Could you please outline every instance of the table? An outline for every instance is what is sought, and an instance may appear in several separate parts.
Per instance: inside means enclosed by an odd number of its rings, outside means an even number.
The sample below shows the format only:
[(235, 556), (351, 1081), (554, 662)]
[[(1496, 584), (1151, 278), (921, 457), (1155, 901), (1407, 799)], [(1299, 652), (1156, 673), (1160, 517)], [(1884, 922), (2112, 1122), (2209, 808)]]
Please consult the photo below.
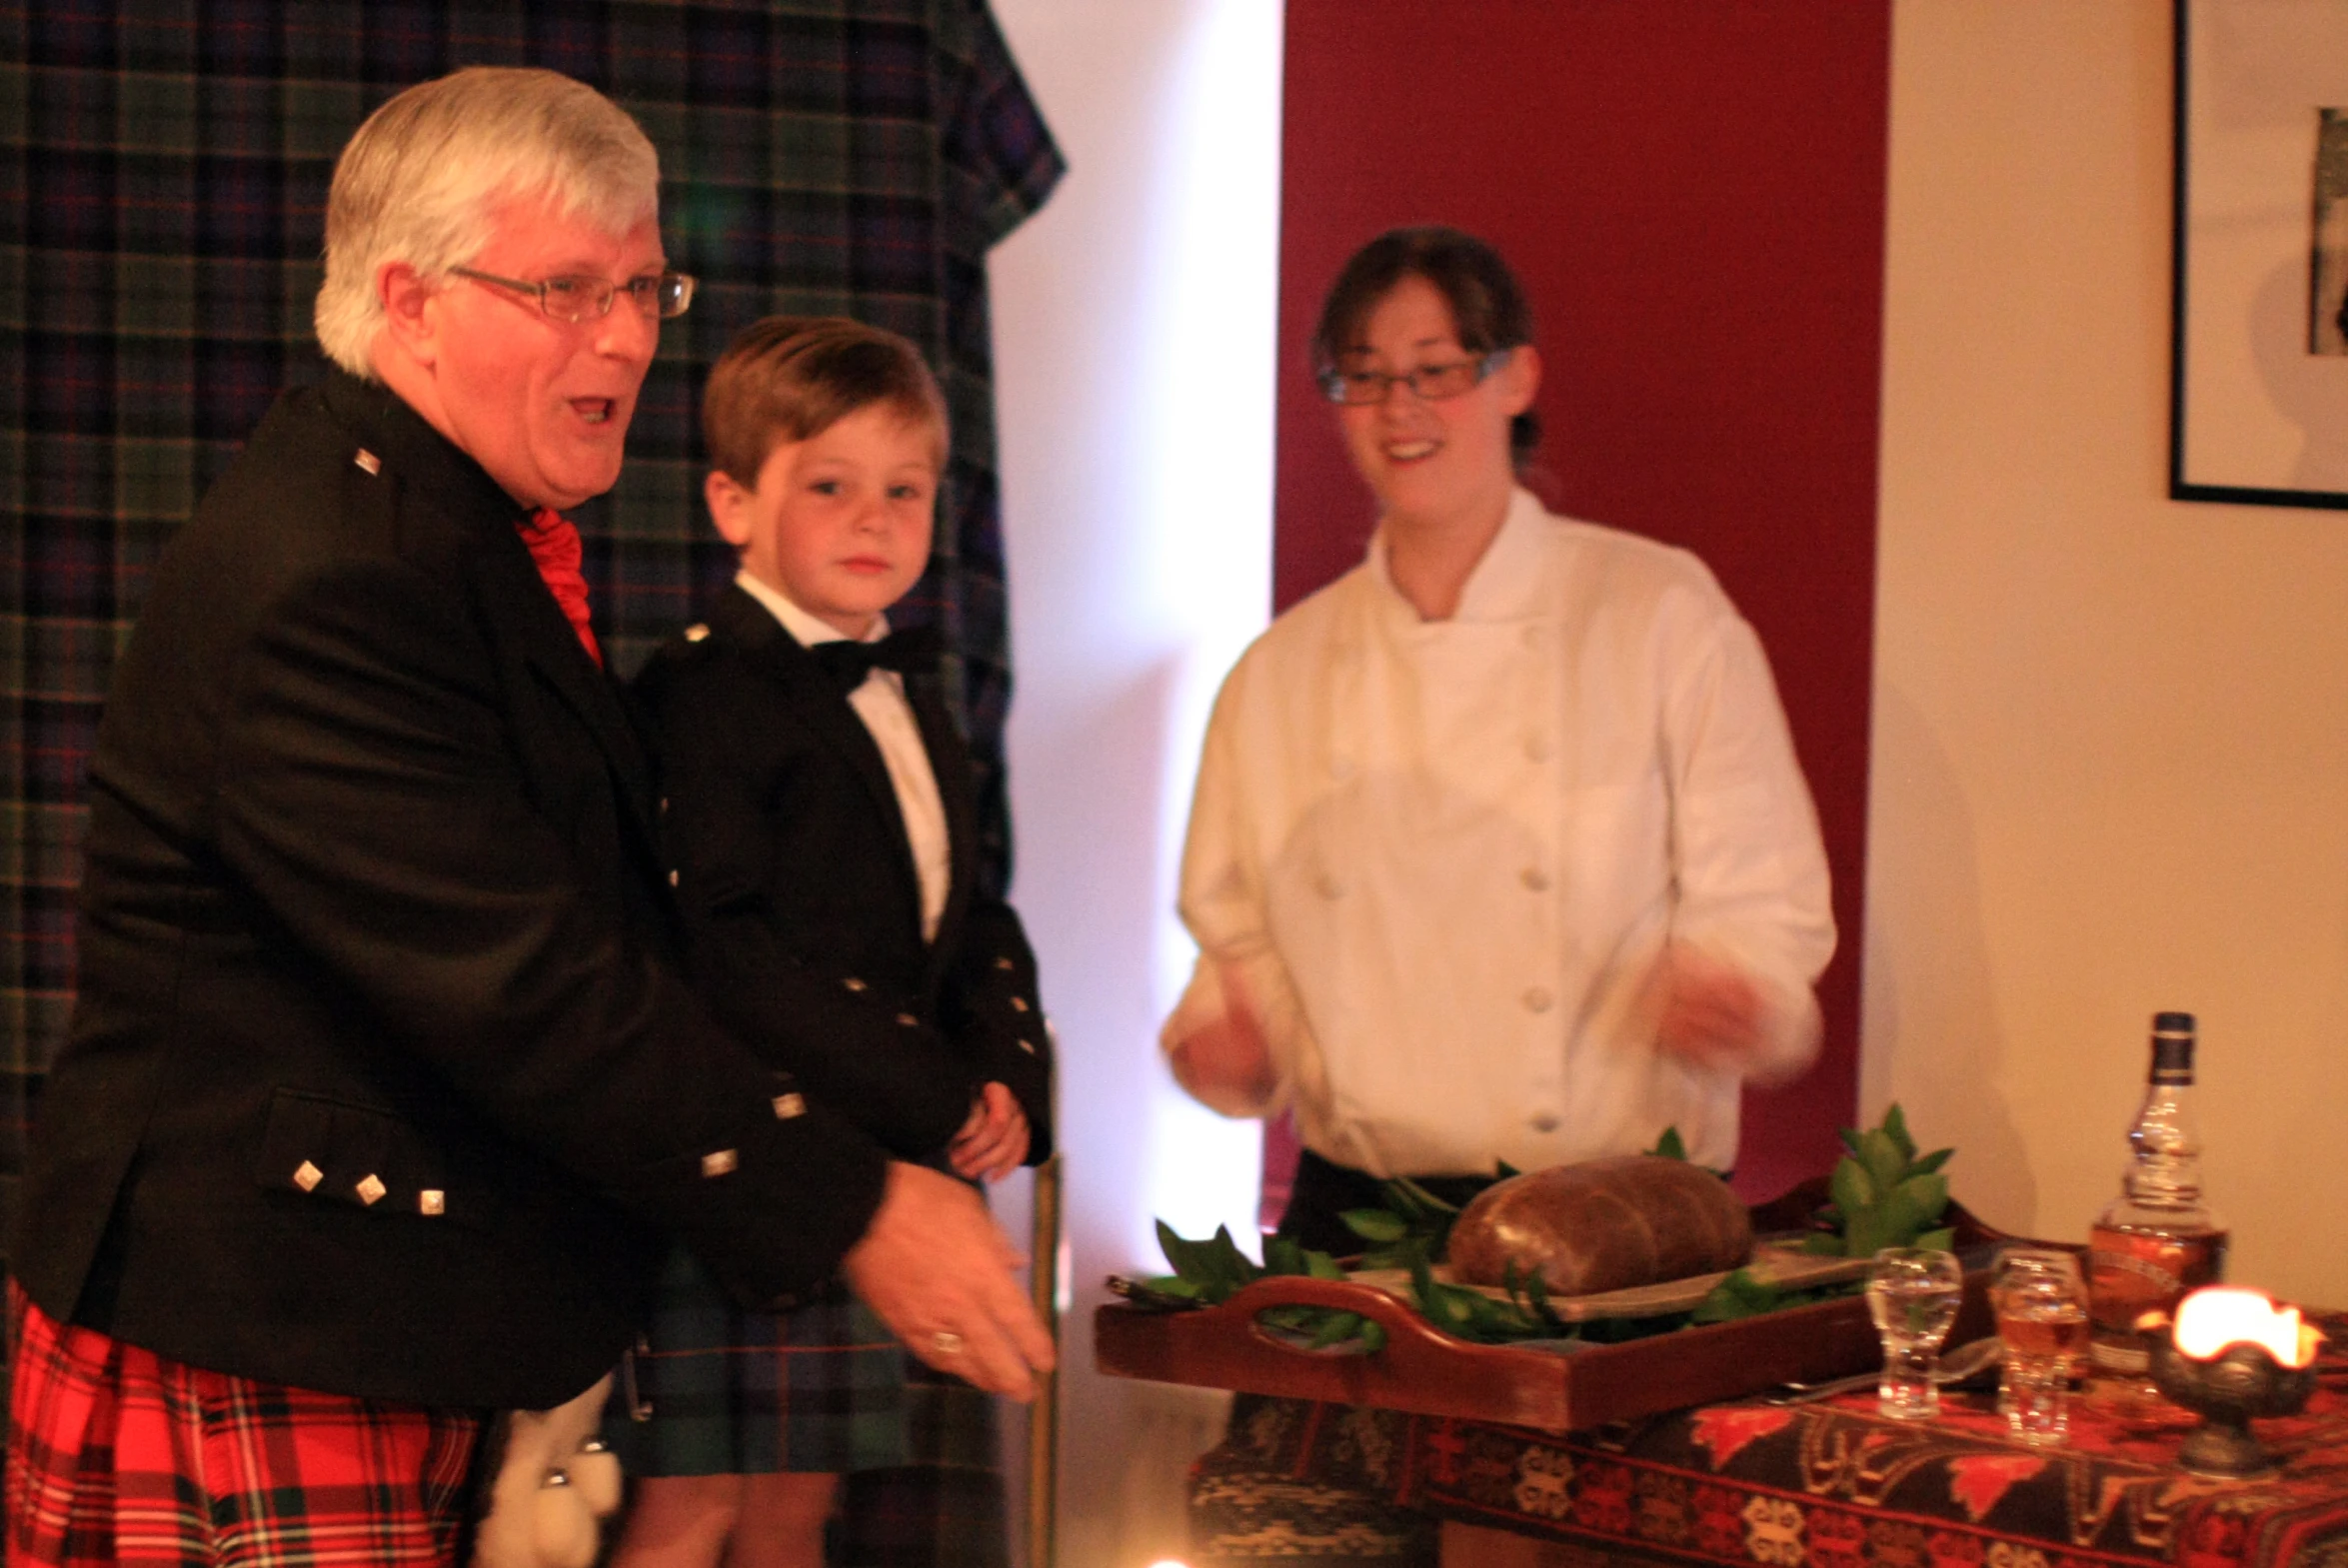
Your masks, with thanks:
[(1760, 1568), (2061, 1568), (2159, 1563), (2198, 1568), (2348, 1568), (2348, 1315), (2311, 1313), (2331, 1337), (2319, 1362), (2319, 1389), (2302, 1415), (2257, 1423), (2260, 1436), (2287, 1460), (2275, 1477), (2242, 1483), (2200, 1479), (2175, 1467), (2176, 1448), (2198, 1419), (2162, 1401), (2124, 1398), (2114, 1385), (2094, 1384), (2075, 1402), (2071, 1443), (2037, 1451), (2009, 1440), (1989, 1394), (1950, 1395), (1938, 1421), (1906, 1424), (1877, 1417), (1870, 1393), (1804, 1406), (1773, 1406), (1754, 1398), (1726, 1401), (1565, 1435), (1470, 1418), (1264, 1403), (1266, 1417), (1199, 1461), (1209, 1512), (1218, 1476), (1334, 1474), (1394, 1504), (1462, 1525), (1553, 1543), (1541, 1563), (1620, 1562)]

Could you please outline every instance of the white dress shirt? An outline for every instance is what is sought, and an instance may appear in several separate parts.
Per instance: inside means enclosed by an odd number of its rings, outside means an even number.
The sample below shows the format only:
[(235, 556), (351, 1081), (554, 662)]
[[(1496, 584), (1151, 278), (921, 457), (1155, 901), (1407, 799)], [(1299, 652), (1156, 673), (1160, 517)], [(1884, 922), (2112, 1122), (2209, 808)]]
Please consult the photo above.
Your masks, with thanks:
[[(848, 699), (872, 737), (884, 760), (908, 833), (919, 878), (924, 939), (934, 940), (951, 885), (951, 848), (945, 807), (918, 724), (898, 672), (876, 668)], [(803, 647), (846, 640), (836, 629), (798, 606), (786, 596), (744, 570), (735, 583), (768, 609)], [(888, 634), (886, 616), (878, 617), (864, 641), (876, 643)]]
[(1760, 645), (1698, 559), (1652, 541), (1550, 515), (1521, 489), (1449, 620), (1424, 622), (1390, 582), (1381, 535), (1364, 564), (1287, 612), (1251, 646), (1224, 683), (1208, 728), (1182, 867), (1179, 906), (1202, 954), (1163, 1039), (1171, 1046), (1224, 1010), (1219, 963), (1231, 964), (1262, 1022), (1279, 1081), (1263, 1102), (1215, 1106), (1232, 1115), (1295, 1109), (1304, 1143), (1327, 1158), (1379, 1174), (1489, 1173), (1496, 1158), (1525, 1169), (1648, 1147), (1673, 1124), (1698, 1162), (1725, 1168), (1735, 1159), (1739, 1078), (1658, 1051), (1659, 961), (1673, 942), (1734, 964), (1763, 989), (1770, 1016), (1762, 1069), (1788, 1074), (1814, 1054), (1819, 1024), (1811, 985), (1834, 947), (1826, 865), (1813, 811)]

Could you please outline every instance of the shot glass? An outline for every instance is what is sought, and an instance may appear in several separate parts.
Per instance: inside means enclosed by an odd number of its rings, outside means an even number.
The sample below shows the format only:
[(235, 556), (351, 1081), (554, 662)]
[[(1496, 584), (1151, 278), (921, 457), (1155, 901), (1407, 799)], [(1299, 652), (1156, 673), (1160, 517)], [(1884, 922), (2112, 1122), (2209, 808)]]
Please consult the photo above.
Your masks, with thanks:
[(2068, 1388), (2074, 1361), (2085, 1352), (2090, 1332), (2086, 1295), (2076, 1258), (2066, 1251), (2043, 1248), (2010, 1248), (2000, 1255), (1990, 1293), (2005, 1357), (1998, 1405), (2013, 1436), (2033, 1446), (2054, 1446), (2066, 1441), (2068, 1426)]
[(1962, 1294), (1962, 1270), (1954, 1254), (1935, 1248), (1886, 1248), (1874, 1254), (1866, 1289), (1869, 1308), (1884, 1347), (1884, 1366), (1878, 1386), (1878, 1410), (1883, 1416), (1906, 1420), (1929, 1420), (1940, 1408), (1935, 1373), (1939, 1350), (1956, 1317)]

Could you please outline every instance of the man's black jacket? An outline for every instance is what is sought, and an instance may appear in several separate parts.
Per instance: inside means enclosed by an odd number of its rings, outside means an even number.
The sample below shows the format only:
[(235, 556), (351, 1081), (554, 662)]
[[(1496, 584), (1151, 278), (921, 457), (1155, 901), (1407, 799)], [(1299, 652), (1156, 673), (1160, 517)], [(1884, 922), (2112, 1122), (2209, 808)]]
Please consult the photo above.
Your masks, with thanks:
[(514, 532), (517, 508), (482, 471), (388, 392), (340, 374), (281, 400), (164, 556), (111, 691), (91, 770), (77, 1018), (40, 1102), (14, 1266), (42, 1308), (194, 1365), (337, 1392), (438, 1404), (546, 1406), (576, 1393), (615, 1362), (637, 1323), (668, 1234), (681, 1237), (748, 1299), (782, 1299), (830, 1272), (879, 1204), (885, 1155), (874, 1141), (784, 1080), (709, 1016), (679, 971), (652, 772), (615, 688), (587, 657)]

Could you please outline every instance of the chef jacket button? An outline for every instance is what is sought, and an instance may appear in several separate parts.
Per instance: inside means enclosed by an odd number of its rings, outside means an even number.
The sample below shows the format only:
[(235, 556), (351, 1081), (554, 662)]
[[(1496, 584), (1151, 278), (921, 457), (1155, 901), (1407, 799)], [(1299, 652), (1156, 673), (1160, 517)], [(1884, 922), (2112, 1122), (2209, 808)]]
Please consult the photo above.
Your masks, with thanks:
[(919, 1027), (920, 1020), (917, 1015), (910, 1012), (901, 1012), (896, 1015), (896, 1020), (900, 1025), (908, 1027)]
[(1036, 1047), (1032, 1040), (1021, 1038), (1018, 1042), (1022, 1050), (1032, 1055), (1036, 1053)]
[(362, 471), (371, 476), (379, 475), (382, 467), (381, 459), (369, 450), (361, 449), (356, 452), (354, 459), (355, 465)]
[(795, 1090), (775, 1096), (771, 1102), (775, 1116), (779, 1119), (793, 1119), (805, 1113), (807, 1105), (804, 1095)]
[(1016, 966), (1014, 960), (1008, 955), (997, 957), (994, 961), (994, 966), (997, 970), (1008, 972), (1014, 970)]
[(668, 883), (674, 888), (680, 886), (680, 873), (678, 869), (672, 868), (668, 873)]
[(1344, 889), (1340, 880), (1332, 873), (1323, 871), (1315, 880), (1316, 890), (1325, 898), (1333, 899), (1342, 895)]
[(386, 1195), (388, 1188), (378, 1175), (369, 1173), (356, 1183), (354, 1189), (364, 1205), (371, 1205)]
[(706, 640), (711, 635), (710, 628), (705, 624), (697, 623), (687, 627), (683, 633), (684, 639), (690, 643), (699, 643)]
[(1029, 1002), (1022, 996), (1015, 995), (1011, 999), (1011, 1007), (1018, 1012), (1025, 1013), (1031, 1010)]
[(427, 1189), (419, 1191), (418, 1204), (419, 1213), (426, 1216), (440, 1216), (445, 1214), (446, 1208), (445, 1192), (440, 1189)]
[(665, 816), (671, 811), (671, 799), (664, 795), (658, 800), (658, 811)]
[(323, 1171), (311, 1161), (303, 1160), (291, 1177), (295, 1184), (306, 1192), (315, 1190), (325, 1177)]
[(1546, 1134), (1555, 1132), (1560, 1124), (1560, 1118), (1552, 1112), (1542, 1111), (1532, 1116), (1529, 1121), (1531, 1128), (1539, 1133)]
[(700, 1166), (703, 1176), (713, 1178), (733, 1172), (739, 1165), (739, 1151), (727, 1147), (702, 1156)]
[(1545, 761), (1550, 756), (1550, 744), (1544, 736), (1534, 735), (1527, 737), (1524, 743), (1524, 754), (1528, 760), (1535, 762)]
[(1541, 1013), (1550, 1009), (1554, 1001), (1552, 993), (1544, 987), (1535, 986), (1526, 989), (1522, 996), (1523, 1005), (1531, 1012)]
[(844, 988), (853, 993), (862, 993), (869, 988), (867, 982), (856, 976), (848, 976), (843, 981)]
[(1539, 892), (1547, 890), (1550, 885), (1550, 877), (1540, 866), (1527, 866), (1520, 873), (1520, 880), (1523, 886), (1530, 891)]

